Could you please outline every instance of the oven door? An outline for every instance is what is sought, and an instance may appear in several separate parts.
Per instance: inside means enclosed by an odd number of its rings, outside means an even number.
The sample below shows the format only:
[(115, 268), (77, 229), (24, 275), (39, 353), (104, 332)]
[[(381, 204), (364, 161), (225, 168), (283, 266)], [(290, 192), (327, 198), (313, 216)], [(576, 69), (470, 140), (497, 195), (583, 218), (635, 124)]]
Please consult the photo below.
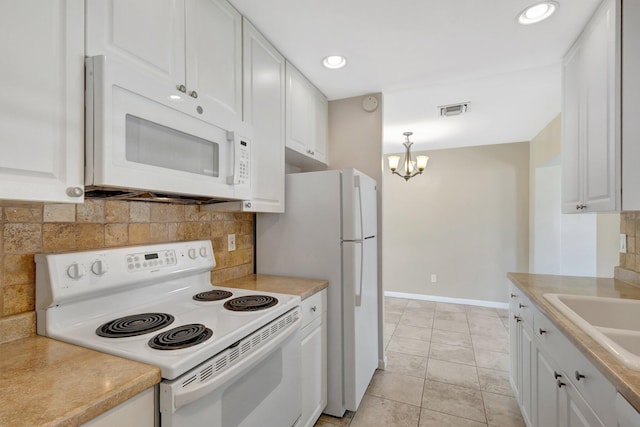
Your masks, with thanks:
[[(301, 360), (300, 321), (299, 317), (291, 322), (279, 335), (245, 356), (215, 357), (173, 381), (163, 380), (160, 386), (160, 415), (162, 427), (286, 427), (293, 426), (301, 414)], [(264, 330), (273, 330), (275, 324), (281, 322), (273, 322), (240, 342), (237, 347), (242, 347), (264, 336)], [(231, 363), (228, 368), (221, 370), (220, 374), (212, 373), (221, 363)]]
[(86, 59), (86, 108), (86, 166), (85, 181), (88, 186), (150, 191), (162, 193), (192, 195), (224, 199), (242, 199), (250, 197), (250, 141), (245, 134), (248, 130), (223, 128), (204, 120), (198, 114), (202, 107), (189, 97), (166, 93), (166, 88), (152, 77), (106, 56), (94, 56)]

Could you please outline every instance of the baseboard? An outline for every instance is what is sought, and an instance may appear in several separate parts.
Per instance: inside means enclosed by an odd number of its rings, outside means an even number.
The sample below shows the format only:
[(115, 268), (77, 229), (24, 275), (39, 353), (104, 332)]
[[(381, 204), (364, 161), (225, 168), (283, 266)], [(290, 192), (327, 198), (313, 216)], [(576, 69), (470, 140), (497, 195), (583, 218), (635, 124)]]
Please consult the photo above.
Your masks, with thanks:
[(508, 303), (491, 301), (456, 298), (438, 296), (419, 294), (414, 294), (391, 291), (384, 291), (384, 296), (418, 300), (422, 300), (457, 304), (461, 304), (495, 308), (508, 309)]
[(387, 358), (386, 353), (383, 358), (378, 360), (378, 369), (385, 370), (387, 365)]

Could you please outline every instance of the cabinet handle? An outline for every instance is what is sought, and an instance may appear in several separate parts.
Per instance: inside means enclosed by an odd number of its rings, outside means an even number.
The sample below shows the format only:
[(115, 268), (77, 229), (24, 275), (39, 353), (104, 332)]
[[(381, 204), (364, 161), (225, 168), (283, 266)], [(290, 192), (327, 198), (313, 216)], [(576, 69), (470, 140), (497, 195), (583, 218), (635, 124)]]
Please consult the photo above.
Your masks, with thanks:
[(191, 91), (189, 94), (190, 96), (194, 98), (198, 98), (198, 95), (196, 91), (194, 90), (195, 91)]
[(567, 384), (563, 383), (559, 378), (556, 383), (559, 389), (560, 388), (561, 388)]
[(181, 92), (184, 93), (186, 92), (186, 86), (182, 84), (176, 86), (176, 89)]
[(519, 308), (524, 308), (527, 306), (521, 303), (519, 303)]
[(512, 293), (510, 294), (510, 298), (514, 298), (518, 296), (517, 295)]
[(577, 210), (582, 210), (586, 208), (587, 206), (583, 204), (577, 204), (576, 207)]
[(83, 189), (80, 187), (68, 187), (66, 190), (66, 194), (70, 197), (81, 197), (84, 193)]
[(546, 333), (547, 333), (547, 331), (541, 328), (539, 330), (539, 334), (542, 335)]
[(562, 374), (560, 374), (554, 371), (554, 379), (556, 379), (557, 381), (557, 379), (562, 377)]
[(252, 205), (251, 202), (246, 202), (245, 205), (246, 208), (251, 208)]
[(311, 311), (314, 312), (316, 312), (317, 308), (318, 307), (314, 306), (312, 308), (311, 306)]
[(315, 155), (315, 152), (311, 150), (307, 150), (307, 153), (311, 155)]
[(516, 322), (520, 322), (521, 320), (520, 316), (514, 315), (514, 320), (515, 318)]
[(586, 377), (583, 374), (579, 373), (580, 372), (576, 370), (575, 373), (575, 377), (577, 381), (579, 381), (584, 378)]

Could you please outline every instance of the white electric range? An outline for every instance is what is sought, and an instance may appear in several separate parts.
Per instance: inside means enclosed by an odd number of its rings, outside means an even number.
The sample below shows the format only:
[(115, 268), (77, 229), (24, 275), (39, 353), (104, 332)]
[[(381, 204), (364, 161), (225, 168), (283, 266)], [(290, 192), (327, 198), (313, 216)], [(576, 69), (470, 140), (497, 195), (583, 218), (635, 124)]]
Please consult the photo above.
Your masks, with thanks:
[(159, 390), (159, 409), (162, 426), (292, 426), (300, 414), (300, 297), (296, 296), (213, 286), (209, 274), (216, 264), (210, 241), (191, 241), (60, 254), (36, 254), (36, 305), (38, 334), (160, 367), (163, 377)]

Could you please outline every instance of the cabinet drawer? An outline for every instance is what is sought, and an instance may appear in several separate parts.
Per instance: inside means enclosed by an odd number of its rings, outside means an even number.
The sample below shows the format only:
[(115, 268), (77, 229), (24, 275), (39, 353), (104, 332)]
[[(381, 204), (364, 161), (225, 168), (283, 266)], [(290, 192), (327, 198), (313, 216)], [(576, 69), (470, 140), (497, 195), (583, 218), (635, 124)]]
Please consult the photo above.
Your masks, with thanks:
[(534, 333), (538, 340), (542, 345), (546, 353), (550, 355), (554, 360), (560, 362), (563, 356), (561, 349), (566, 346), (565, 342), (567, 339), (551, 321), (537, 309), (534, 312), (534, 322), (533, 320)]
[(534, 308), (531, 302), (524, 292), (514, 285), (510, 283), (509, 292), (509, 309), (511, 313), (520, 317), (525, 324), (530, 328), (533, 323), (533, 312)]
[(597, 369), (560, 331), (542, 312), (536, 309), (534, 313), (534, 333), (538, 340), (542, 344), (544, 349), (559, 366), (567, 380), (571, 381), (574, 386), (588, 404), (594, 410), (605, 425), (615, 425), (615, 398), (616, 392), (615, 388)]
[(304, 327), (315, 319), (321, 316), (322, 312), (326, 311), (326, 295), (327, 291), (325, 289), (319, 292), (318, 292), (302, 301), (302, 327)]

